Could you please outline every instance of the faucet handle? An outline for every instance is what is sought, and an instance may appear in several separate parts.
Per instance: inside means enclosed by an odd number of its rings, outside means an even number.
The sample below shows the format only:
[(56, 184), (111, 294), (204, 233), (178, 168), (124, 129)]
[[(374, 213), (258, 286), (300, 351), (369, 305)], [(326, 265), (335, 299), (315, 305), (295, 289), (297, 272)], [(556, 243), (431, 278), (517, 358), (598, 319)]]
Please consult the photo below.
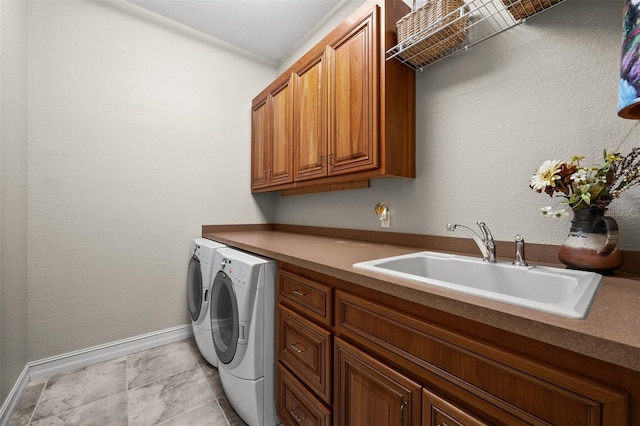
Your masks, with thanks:
[(518, 266), (529, 266), (525, 259), (525, 243), (523, 237), (520, 235), (514, 235), (515, 247), (515, 259), (511, 264)]
[(493, 238), (491, 233), (488, 227), (484, 222), (478, 220), (477, 224), (481, 231), (484, 239), (485, 243), (493, 243)]

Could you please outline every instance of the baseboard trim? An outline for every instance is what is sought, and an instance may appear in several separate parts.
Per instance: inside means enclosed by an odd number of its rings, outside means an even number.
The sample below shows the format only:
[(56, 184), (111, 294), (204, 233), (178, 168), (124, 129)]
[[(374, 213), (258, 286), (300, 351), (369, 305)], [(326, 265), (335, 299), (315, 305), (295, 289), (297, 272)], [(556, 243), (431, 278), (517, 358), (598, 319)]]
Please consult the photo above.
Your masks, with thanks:
[(29, 381), (29, 365), (27, 364), (22, 371), (11, 390), (7, 396), (0, 410), (0, 426), (8, 425), (26, 388), (27, 388)]
[(8, 424), (29, 382), (43, 379), (51, 376), (91, 365), (100, 362), (106, 361), (167, 344), (187, 339), (193, 336), (193, 329), (191, 324), (186, 324), (137, 336), (92, 347), (27, 363), (0, 410), (0, 425)]

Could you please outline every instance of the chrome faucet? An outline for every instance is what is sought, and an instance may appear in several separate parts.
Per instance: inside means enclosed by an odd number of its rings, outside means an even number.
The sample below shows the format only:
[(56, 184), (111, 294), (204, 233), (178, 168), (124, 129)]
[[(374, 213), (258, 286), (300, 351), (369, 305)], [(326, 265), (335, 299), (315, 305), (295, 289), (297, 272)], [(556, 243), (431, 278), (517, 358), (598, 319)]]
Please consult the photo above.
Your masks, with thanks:
[(465, 226), (457, 224), (452, 224), (450, 223), (446, 225), (446, 229), (451, 232), (455, 231), (458, 228), (469, 235), (476, 243), (481, 252), (483, 257), (483, 261), (496, 262), (495, 254), (496, 250), (495, 242), (489, 229), (485, 223), (479, 221), (477, 224), (483, 236), (481, 237), (471, 229)]

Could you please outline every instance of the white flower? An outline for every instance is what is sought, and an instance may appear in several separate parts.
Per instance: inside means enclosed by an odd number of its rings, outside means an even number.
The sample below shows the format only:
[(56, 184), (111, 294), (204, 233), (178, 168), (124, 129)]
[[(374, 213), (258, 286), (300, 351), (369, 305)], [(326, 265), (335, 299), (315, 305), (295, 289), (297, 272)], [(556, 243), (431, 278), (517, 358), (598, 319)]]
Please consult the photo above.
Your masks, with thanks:
[(586, 183), (588, 178), (587, 172), (583, 169), (579, 169), (578, 171), (571, 176), (571, 180), (579, 184), (582, 183)]
[(540, 212), (542, 215), (551, 217), (560, 218), (566, 217), (569, 213), (564, 209), (560, 209), (554, 210), (551, 206), (541, 207)]
[(547, 186), (555, 187), (555, 181), (559, 179), (560, 166), (563, 162), (556, 160), (548, 160), (543, 163), (530, 180), (530, 185), (534, 190), (543, 191)]
[(565, 217), (569, 215), (569, 213), (567, 210), (563, 209), (559, 209), (555, 211), (554, 212), (553, 214), (555, 218), (561, 218)]
[(549, 215), (553, 214), (553, 210), (551, 206), (545, 206), (547, 207), (543, 207), (540, 209), (540, 213), (543, 215)]

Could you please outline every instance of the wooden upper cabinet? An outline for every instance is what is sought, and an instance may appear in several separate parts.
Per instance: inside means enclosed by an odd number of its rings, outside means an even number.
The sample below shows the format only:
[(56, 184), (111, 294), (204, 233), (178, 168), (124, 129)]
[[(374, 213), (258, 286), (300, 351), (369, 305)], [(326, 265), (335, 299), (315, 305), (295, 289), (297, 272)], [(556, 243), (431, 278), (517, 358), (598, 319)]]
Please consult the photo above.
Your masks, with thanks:
[(329, 141), (329, 173), (334, 174), (358, 171), (378, 167), (377, 136), (377, 108), (378, 103), (376, 86), (377, 78), (378, 27), (377, 25), (379, 8), (375, 7), (370, 13), (342, 38), (327, 48), (326, 52), (328, 67)]
[(291, 77), (276, 87), (262, 99), (254, 100), (252, 108), (252, 189), (260, 188), (289, 183), (293, 181), (293, 94)]
[[(415, 178), (415, 72), (395, 59), (386, 61), (384, 52), (396, 44), (395, 23), (411, 10), (404, 2), (397, 0), (369, 0), (310, 50), (253, 100), (252, 142), (254, 162), (252, 169), (252, 191), (288, 190), (292, 193), (319, 190), (327, 190), (366, 186), (371, 178), (392, 176), (410, 178)], [(265, 99), (267, 104), (266, 116), (258, 108)], [(291, 146), (286, 143), (285, 134), (291, 136)], [(266, 160), (260, 150), (267, 150), (266, 157), (275, 156)], [(266, 140), (270, 145), (267, 149), (262, 145)]]
[(310, 179), (327, 175), (326, 102), (326, 75), (324, 54), (313, 60), (299, 71), (293, 74), (294, 82), (294, 107), (296, 112), (294, 120), (294, 138), (295, 154), (294, 165), (296, 181)]

